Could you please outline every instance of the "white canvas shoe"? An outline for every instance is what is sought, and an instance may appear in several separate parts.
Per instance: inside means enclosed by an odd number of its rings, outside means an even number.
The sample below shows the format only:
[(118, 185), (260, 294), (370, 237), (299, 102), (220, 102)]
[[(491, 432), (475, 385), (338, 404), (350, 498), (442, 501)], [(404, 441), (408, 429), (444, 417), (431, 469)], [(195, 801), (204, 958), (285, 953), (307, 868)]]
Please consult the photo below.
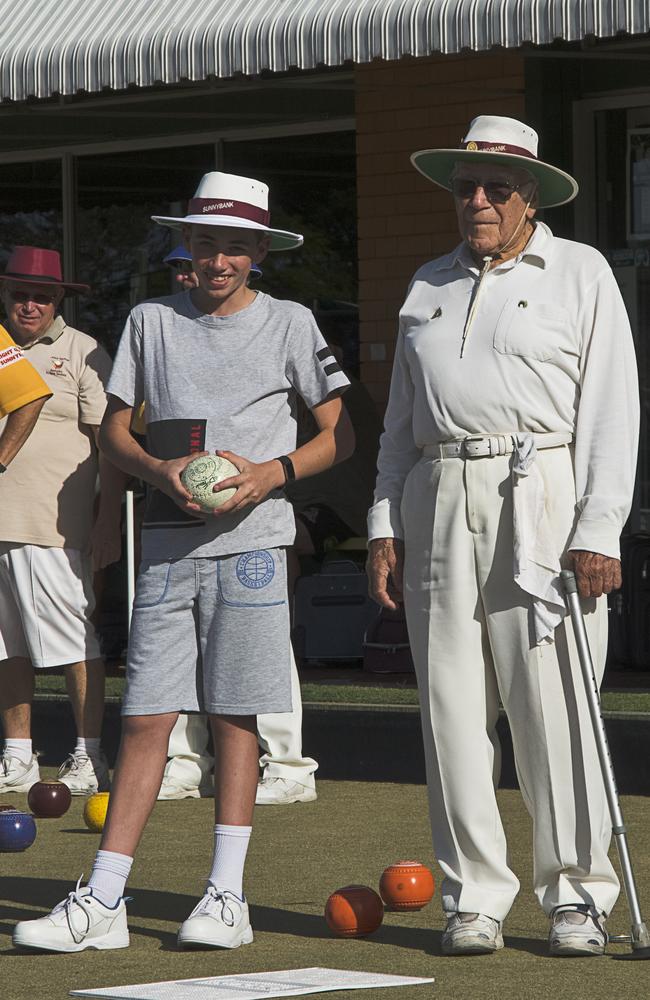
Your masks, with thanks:
[(284, 805), (299, 802), (309, 802), (317, 799), (316, 788), (304, 785), (296, 781), (279, 777), (268, 777), (263, 779), (258, 783), (255, 802), (256, 805)]
[(178, 934), (178, 944), (180, 948), (203, 947), (226, 948), (232, 949), (253, 942), (253, 933), (250, 923), (247, 902), (228, 890), (217, 889), (209, 883), (205, 894), (189, 916), (180, 927)]
[(89, 796), (99, 792), (110, 791), (110, 782), (107, 758), (102, 750), (98, 759), (93, 759), (84, 753), (72, 752), (59, 768), (57, 778), (69, 787), (72, 795)]
[(442, 937), (442, 948), (443, 954), (450, 955), (475, 954), (486, 954), (502, 949), (504, 945), (500, 922), (488, 916), (477, 913), (454, 913), (447, 915), (447, 925)]
[(105, 906), (94, 897), (89, 887), (79, 888), (79, 881), (76, 888), (45, 917), (18, 923), (13, 932), (13, 943), (15, 947), (61, 952), (77, 952), (87, 949), (103, 950), (125, 948), (129, 943), (125, 903), (122, 898), (114, 909)]
[(28, 792), (32, 785), (40, 780), (40, 773), (36, 755), (32, 755), (31, 761), (27, 764), (18, 758), (3, 753), (0, 757), (0, 794), (11, 792)]
[(172, 758), (166, 765), (157, 799), (162, 800), (178, 800), (188, 798), (212, 797), (214, 793), (214, 780), (211, 773), (203, 773), (198, 766), (194, 769), (195, 774), (186, 773), (186, 769), (177, 767), (178, 758)]
[(551, 928), (549, 936), (549, 951), (552, 956), (599, 956), (604, 954), (608, 938), (605, 923), (605, 916), (594, 908), (584, 904), (569, 904), (555, 908), (551, 916)]
[(177, 800), (189, 798), (201, 798), (201, 791), (199, 787), (195, 785), (189, 785), (167, 776), (163, 775), (160, 789), (156, 799), (161, 800)]

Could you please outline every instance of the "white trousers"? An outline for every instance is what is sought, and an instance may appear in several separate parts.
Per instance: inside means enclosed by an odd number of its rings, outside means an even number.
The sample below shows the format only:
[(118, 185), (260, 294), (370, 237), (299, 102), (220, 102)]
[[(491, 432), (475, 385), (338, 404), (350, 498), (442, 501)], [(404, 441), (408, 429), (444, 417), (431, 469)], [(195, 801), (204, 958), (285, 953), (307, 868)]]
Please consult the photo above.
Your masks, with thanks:
[[(317, 761), (302, 755), (302, 706), (299, 680), (294, 655), (291, 651), (291, 691), (293, 712), (261, 715), (257, 716), (258, 738), (264, 753), (260, 759), (260, 765), (264, 770), (264, 777), (279, 777), (298, 782), (309, 787), (315, 787), (314, 773), (318, 767)], [(166, 774), (189, 785), (204, 785), (208, 779), (214, 763), (207, 750), (208, 742), (208, 729), (206, 716), (181, 714), (170, 735)]]
[[(442, 899), (444, 911), (479, 912), (500, 920), (507, 915), (520, 886), (508, 864), (506, 841), (495, 794), (500, 765), (496, 727), (500, 700), (509, 719), (520, 787), (533, 822), (534, 890), (546, 913), (564, 903), (588, 903), (609, 914), (620, 888), (608, 855), (611, 826), (570, 620), (557, 627), (554, 641), (535, 646), (530, 599), (513, 581), (513, 557), (511, 456), (474, 459), (421, 459), (405, 483), (401, 514), (405, 530), (405, 608), (419, 688), (434, 850), (444, 873)], [(572, 533), (576, 498), (570, 448), (561, 447), (538, 452), (537, 462), (545, 482), (547, 510), (557, 552), (563, 556)], [(600, 683), (604, 669), (607, 623), (605, 598), (583, 602), (587, 631)]]

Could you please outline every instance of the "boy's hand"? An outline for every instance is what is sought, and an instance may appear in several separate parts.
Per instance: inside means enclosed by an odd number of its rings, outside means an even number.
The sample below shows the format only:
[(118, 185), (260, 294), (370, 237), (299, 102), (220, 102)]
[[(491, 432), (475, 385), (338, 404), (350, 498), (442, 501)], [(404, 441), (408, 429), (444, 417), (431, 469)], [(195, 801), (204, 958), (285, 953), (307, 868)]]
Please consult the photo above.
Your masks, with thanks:
[(180, 480), (180, 475), (190, 461), (196, 458), (205, 456), (210, 453), (203, 450), (184, 457), (160, 462), (157, 469), (157, 474), (150, 479), (151, 484), (167, 495), (185, 512), (205, 519), (205, 514), (197, 504), (192, 502), (191, 495)]
[(213, 487), (214, 492), (236, 487), (237, 492), (219, 508), (213, 511), (214, 516), (218, 516), (242, 509), (252, 504), (261, 503), (272, 490), (285, 486), (284, 467), (275, 459), (261, 463), (254, 463), (229, 451), (219, 451), (215, 454), (230, 461), (239, 471), (239, 475), (228, 478)]

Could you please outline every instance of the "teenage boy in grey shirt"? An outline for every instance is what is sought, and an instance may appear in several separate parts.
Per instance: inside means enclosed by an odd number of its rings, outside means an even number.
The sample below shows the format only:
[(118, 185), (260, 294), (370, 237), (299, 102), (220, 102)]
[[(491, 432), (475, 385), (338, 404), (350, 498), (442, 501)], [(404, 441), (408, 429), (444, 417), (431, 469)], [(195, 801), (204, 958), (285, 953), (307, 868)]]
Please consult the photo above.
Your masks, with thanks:
[[(234, 948), (253, 939), (242, 883), (258, 775), (256, 714), (291, 711), (289, 633), (285, 549), (294, 539), (294, 518), (282, 489), (288, 479), (312, 475), (351, 455), (354, 435), (339, 396), (348, 384), (308, 310), (296, 304), (279, 301), (246, 286), (250, 268), (272, 250), (300, 246), (301, 236), (269, 228), (266, 185), (247, 178), (212, 172), (204, 177), (184, 219), (155, 218), (160, 223), (182, 228), (200, 285), (193, 290), (137, 306), (128, 319), (109, 385), (109, 406), (102, 430), (102, 446), (115, 464), (152, 486), (142, 529), (142, 560), (134, 604), (123, 709), (123, 734), (105, 830), (87, 887), (76, 889), (46, 917), (18, 924), (13, 934), (16, 945), (59, 951), (127, 947), (129, 940), (123, 896), (134, 853), (160, 788), (169, 735), (180, 711), (205, 711), (209, 714), (216, 751), (215, 851), (206, 893), (179, 930), (179, 945)], [(218, 485), (221, 490), (236, 486), (236, 494), (211, 515), (202, 514), (179, 479), (192, 456), (216, 452), (234, 464), (240, 473)], [(296, 400), (299, 393), (318, 422), (319, 434), (296, 451)], [(146, 398), (147, 452), (130, 433), (132, 413)]]

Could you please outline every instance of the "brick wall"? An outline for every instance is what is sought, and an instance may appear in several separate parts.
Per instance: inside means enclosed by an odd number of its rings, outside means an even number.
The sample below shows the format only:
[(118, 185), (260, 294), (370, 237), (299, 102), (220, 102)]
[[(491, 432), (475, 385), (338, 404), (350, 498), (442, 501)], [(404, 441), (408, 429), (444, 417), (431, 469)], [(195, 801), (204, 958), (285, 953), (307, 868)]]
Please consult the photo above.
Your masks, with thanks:
[(451, 196), (422, 177), (410, 164), (409, 156), (415, 149), (458, 146), (471, 119), (479, 114), (497, 114), (524, 118), (524, 59), (516, 53), (490, 53), (374, 62), (356, 67), (357, 174), (361, 377), (382, 410), (387, 398), (399, 310), (411, 275), (425, 261), (449, 251), (459, 242)]

